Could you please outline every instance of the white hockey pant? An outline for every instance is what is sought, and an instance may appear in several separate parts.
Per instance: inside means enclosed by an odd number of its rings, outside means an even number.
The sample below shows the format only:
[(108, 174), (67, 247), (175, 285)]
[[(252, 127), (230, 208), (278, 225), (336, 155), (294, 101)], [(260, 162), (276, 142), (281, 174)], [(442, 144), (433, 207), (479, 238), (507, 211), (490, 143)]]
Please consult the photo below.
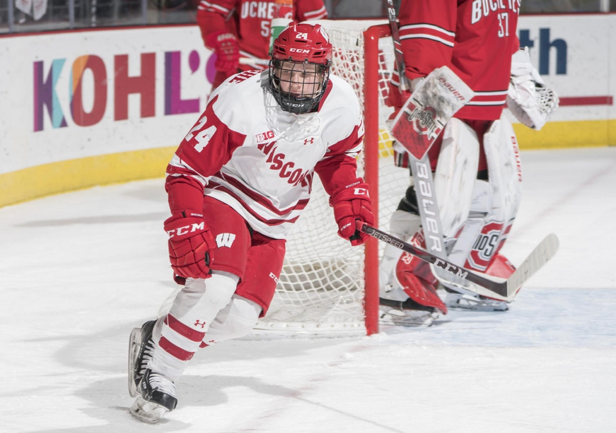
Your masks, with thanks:
[(212, 277), (205, 279), (188, 279), (186, 285), (178, 292), (168, 314), (159, 317), (153, 332), (153, 338), (157, 343), (150, 366), (152, 370), (164, 375), (173, 381), (179, 378), (187, 364), (202, 344), (212, 339), (218, 341), (240, 337), (247, 334), (256, 323), (261, 310), (257, 304), (234, 294), (239, 278), (229, 273), (214, 271)]

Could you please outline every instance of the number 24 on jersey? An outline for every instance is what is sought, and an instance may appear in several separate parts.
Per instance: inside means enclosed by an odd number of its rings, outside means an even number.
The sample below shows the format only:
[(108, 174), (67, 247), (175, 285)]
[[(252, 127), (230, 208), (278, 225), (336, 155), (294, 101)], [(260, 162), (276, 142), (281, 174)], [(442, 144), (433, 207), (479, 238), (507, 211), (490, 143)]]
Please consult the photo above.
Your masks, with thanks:
[(198, 122), (190, 131), (185, 137), (185, 140), (188, 142), (194, 138), (196, 139), (195, 150), (200, 153), (208, 144), (210, 140), (216, 131), (216, 126), (214, 125), (211, 126), (202, 131), (198, 131), (207, 123), (207, 117), (203, 116)]

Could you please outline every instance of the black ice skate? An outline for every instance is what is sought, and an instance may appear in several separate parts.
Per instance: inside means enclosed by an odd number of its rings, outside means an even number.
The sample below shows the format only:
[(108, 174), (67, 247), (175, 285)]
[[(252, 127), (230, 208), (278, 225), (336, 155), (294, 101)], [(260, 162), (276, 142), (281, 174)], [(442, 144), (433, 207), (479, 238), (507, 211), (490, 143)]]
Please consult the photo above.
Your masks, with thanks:
[(152, 320), (144, 323), (141, 328), (134, 328), (130, 334), (129, 343), (128, 376), (128, 387), (130, 396), (135, 398), (138, 394), (138, 386), (140, 381), (149, 365), (155, 345), (152, 336), (153, 329), (156, 321)]
[(166, 412), (171, 411), (177, 406), (177, 399), (175, 395), (175, 386), (173, 382), (164, 376), (148, 369), (146, 369), (139, 383), (138, 390), (139, 394), (130, 409), (132, 415), (141, 421), (149, 423), (156, 423), (162, 419)]

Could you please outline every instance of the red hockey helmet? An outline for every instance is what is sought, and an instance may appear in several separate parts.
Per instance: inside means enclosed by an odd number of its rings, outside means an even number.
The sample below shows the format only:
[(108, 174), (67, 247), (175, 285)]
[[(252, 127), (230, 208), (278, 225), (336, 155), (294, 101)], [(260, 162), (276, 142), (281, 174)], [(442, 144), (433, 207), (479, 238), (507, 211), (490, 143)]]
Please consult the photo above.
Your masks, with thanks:
[(273, 59), (282, 60), (291, 60), (297, 62), (306, 62), (329, 66), (332, 58), (332, 46), (328, 37), (321, 25), (303, 24), (291, 22), (285, 30), (275, 40), (273, 46), (272, 55)]
[(326, 89), (332, 55), (332, 46), (326, 33), (320, 25), (292, 23), (274, 40), (269, 69), (269, 90), (283, 110), (297, 114), (307, 113), (316, 109)]

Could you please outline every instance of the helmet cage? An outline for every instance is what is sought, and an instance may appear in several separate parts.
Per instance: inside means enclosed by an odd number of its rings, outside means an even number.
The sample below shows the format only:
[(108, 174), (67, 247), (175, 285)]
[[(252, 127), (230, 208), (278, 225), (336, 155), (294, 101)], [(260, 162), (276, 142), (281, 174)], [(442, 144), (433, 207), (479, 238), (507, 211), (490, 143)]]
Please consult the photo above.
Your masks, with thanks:
[(270, 91), (283, 110), (296, 114), (308, 113), (316, 109), (325, 92), (329, 78), (329, 62), (321, 64), (305, 61), (301, 62), (272, 58), (269, 64), (269, 71)]

